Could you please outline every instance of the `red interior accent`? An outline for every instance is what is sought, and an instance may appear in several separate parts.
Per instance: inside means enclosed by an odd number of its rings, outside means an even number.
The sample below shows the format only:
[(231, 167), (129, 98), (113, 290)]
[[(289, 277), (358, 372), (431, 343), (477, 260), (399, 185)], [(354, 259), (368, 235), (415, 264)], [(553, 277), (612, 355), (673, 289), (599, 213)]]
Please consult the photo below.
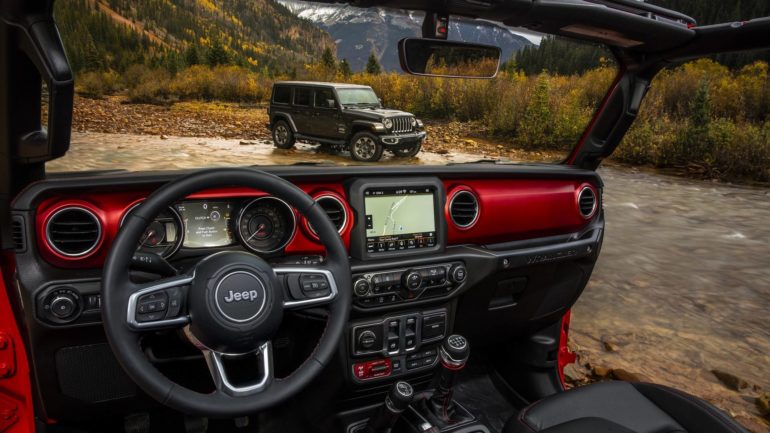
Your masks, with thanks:
[[(447, 245), (498, 243), (574, 232), (585, 226), (588, 222), (580, 215), (577, 203), (577, 193), (586, 182), (570, 180), (491, 179), (446, 180), (447, 202), (444, 212), (448, 228)], [(55, 266), (66, 268), (97, 268), (102, 266), (111, 244), (119, 229), (120, 221), (131, 206), (145, 198), (153, 190), (146, 189), (134, 191), (61, 194), (47, 198), (40, 203), (36, 217), (37, 245), (43, 258)], [(86, 256), (74, 258), (61, 255), (55, 252), (45, 240), (45, 224), (54, 211), (68, 205), (80, 205), (93, 211), (103, 223), (103, 231), (99, 246)], [(480, 214), (475, 224), (467, 228), (456, 227), (449, 216), (449, 199), (459, 190), (466, 190), (475, 194), (479, 202)], [(349, 247), (352, 228), (356, 217), (348, 202), (344, 186), (339, 183), (297, 184), (301, 189), (313, 197), (331, 195), (341, 200), (348, 213), (348, 223), (341, 234), (344, 244)], [(310, 231), (304, 218), (296, 212), (299, 227), (284, 252), (289, 255), (324, 254), (324, 247)], [(248, 188), (222, 188), (206, 190), (190, 195), (188, 199), (213, 199), (233, 197), (261, 197), (266, 193)], [(590, 185), (597, 192), (596, 186)]]
[(600, 196), (595, 186), (589, 183), (581, 183), (575, 191), (575, 204), (579, 213), (579, 196), (581, 191), (586, 187), (590, 188), (593, 193), (596, 200), (596, 204), (594, 209), (590, 216), (584, 218), (588, 220), (592, 219), (596, 214), (600, 208), (601, 204), (599, 201)]
[(562, 384), (562, 388), (566, 389), (566, 385), (564, 375), (564, 368), (569, 364), (576, 362), (577, 355), (570, 351), (568, 345), (569, 329), (571, 318), (571, 310), (568, 310), (562, 318), (560, 334), (559, 347), (557, 357), (557, 361), (558, 373)]
[(12, 306), (6, 288), (6, 281), (4, 275), (13, 275), (14, 263), (10, 255), (2, 255), (0, 259), (0, 432), (19, 433), (34, 433), (34, 412), (28, 360), (22, 338), (16, 323)]
[[(448, 193), (445, 215), (448, 225), (448, 244), (476, 243), (480, 244), (504, 242), (567, 233), (578, 230), (586, 224), (586, 220), (580, 215), (576, 200), (577, 192), (584, 183), (570, 180), (526, 180), (513, 179), (501, 180), (446, 181), (445, 186)], [(465, 189), (475, 194), (479, 203), (479, 216), (475, 224), (468, 228), (459, 228), (452, 223), (449, 213), (449, 199), (457, 192)]]
[[(392, 372), (392, 368), (390, 359), (385, 359), (375, 360), (358, 363), (353, 366), (354, 375), (360, 380), (364, 380), (381, 377), (389, 376)], [(380, 367), (379, 371), (374, 371), (375, 367)]]

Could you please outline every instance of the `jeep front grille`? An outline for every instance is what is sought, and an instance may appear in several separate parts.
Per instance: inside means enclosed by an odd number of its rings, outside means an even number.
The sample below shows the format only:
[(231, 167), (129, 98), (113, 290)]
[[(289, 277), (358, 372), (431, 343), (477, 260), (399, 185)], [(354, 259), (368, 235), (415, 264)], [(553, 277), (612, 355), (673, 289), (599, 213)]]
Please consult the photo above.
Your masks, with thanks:
[(402, 116), (398, 117), (391, 118), (393, 125), (392, 132), (397, 133), (404, 133), (413, 131), (412, 123), (412, 118), (409, 116)]

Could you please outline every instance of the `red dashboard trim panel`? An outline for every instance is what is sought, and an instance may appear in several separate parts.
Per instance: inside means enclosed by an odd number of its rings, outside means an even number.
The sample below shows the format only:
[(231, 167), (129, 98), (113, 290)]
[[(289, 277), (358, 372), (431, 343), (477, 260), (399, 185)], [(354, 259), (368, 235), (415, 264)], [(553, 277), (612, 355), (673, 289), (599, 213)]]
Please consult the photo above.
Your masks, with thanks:
[(493, 180), (445, 181), (445, 186), (449, 197), (459, 190), (468, 190), (475, 194), (479, 203), (479, 216), (474, 225), (468, 228), (460, 228), (451, 223), (449, 215), (449, 202), (444, 210), (448, 223), (448, 244), (463, 244), (467, 243), (484, 244), (505, 242), (574, 232), (585, 226), (588, 222), (579, 212), (576, 197), (580, 187), (586, 184), (582, 181), (564, 180), (530, 180), (512, 179), (510, 180)]
[[(588, 184), (599, 198), (597, 186), (581, 180), (507, 179), (476, 179), (472, 180), (444, 180), (448, 198), (460, 190), (470, 191), (477, 197), (479, 204), (479, 217), (472, 226), (465, 228), (456, 227), (449, 217), (449, 199), (443, 212), (448, 223), (447, 244), (491, 244), (574, 232), (586, 226), (590, 220), (583, 218), (579, 211), (577, 197), (579, 190)], [(51, 196), (42, 201), (37, 208), (35, 225), (37, 236), (37, 245), (43, 258), (54, 266), (65, 268), (97, 268), (102, 266), (109, 250), (109, 246), (119, 230), (119, 224), (124, 214), (130, 207), (150, 194), (151, 190), (118, 192), (86, 191), (80, 194), (62, 194)], [(83, 206), (95, 213), (102, 223), (102, 235), (97, 247), (87, 255), (80, 257), (67, 257), (57, 253), (45, 240), (45, 226), (48, 219), (56, 210), (69, 205)], [(348, 214), (348, 221), (341, 234), (344, 243), (349, 248), (351, 232), (357, 216), (350, 206), (345, 187), (340, 183), (328, 183), (316, 184), (298, 183), (299, 187), (314, 198), (323, 195), (331, 195), (341, 200)], [(324, 248), (309, 229), (304, 218), (295, 211), (299, 227), (284, 252), (289, 255), (324, 254)], [(190, 195), (189, 199), (264, 197), (265, 193), (250, 188), (230, 188), (206, 190)]]

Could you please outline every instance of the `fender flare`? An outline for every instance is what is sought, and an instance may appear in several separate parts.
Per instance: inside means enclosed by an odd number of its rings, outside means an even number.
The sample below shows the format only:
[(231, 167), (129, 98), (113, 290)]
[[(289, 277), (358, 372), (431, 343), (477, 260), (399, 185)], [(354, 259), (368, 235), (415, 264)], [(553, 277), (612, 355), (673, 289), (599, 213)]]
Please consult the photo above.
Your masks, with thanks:
[(291, 128), (293, 133), (297, 133), (297, 128), (290, 113), (282, 111), (278, 111), (271, 115), (271, 127), (278, 120), (284, 120), (288, 122)]

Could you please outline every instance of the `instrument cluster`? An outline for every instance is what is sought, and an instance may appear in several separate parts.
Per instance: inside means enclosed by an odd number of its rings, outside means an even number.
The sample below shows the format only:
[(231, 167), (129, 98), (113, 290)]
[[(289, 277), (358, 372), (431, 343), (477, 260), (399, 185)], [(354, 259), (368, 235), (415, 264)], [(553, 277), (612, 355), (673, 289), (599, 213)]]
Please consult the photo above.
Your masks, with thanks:
[[(139, 240), (137, 250), (144, 252), (152, 252), (168, 258), (174, 255), (180, 248), (189, 249), (220, 248), (240, 245), (256, 253), (269, 254), (277, 252), (286, 247), (293, 237), (297, 228), (297, 218), (293, 209), (282, 200), (268, 195), (257, 198), (245, 199), (187, 200), (179, 202), (169, 207), (150, 223)], [(138, 203), (128, 210), (122, 219), (121, 224), (129, 213), (137, 207)]]

